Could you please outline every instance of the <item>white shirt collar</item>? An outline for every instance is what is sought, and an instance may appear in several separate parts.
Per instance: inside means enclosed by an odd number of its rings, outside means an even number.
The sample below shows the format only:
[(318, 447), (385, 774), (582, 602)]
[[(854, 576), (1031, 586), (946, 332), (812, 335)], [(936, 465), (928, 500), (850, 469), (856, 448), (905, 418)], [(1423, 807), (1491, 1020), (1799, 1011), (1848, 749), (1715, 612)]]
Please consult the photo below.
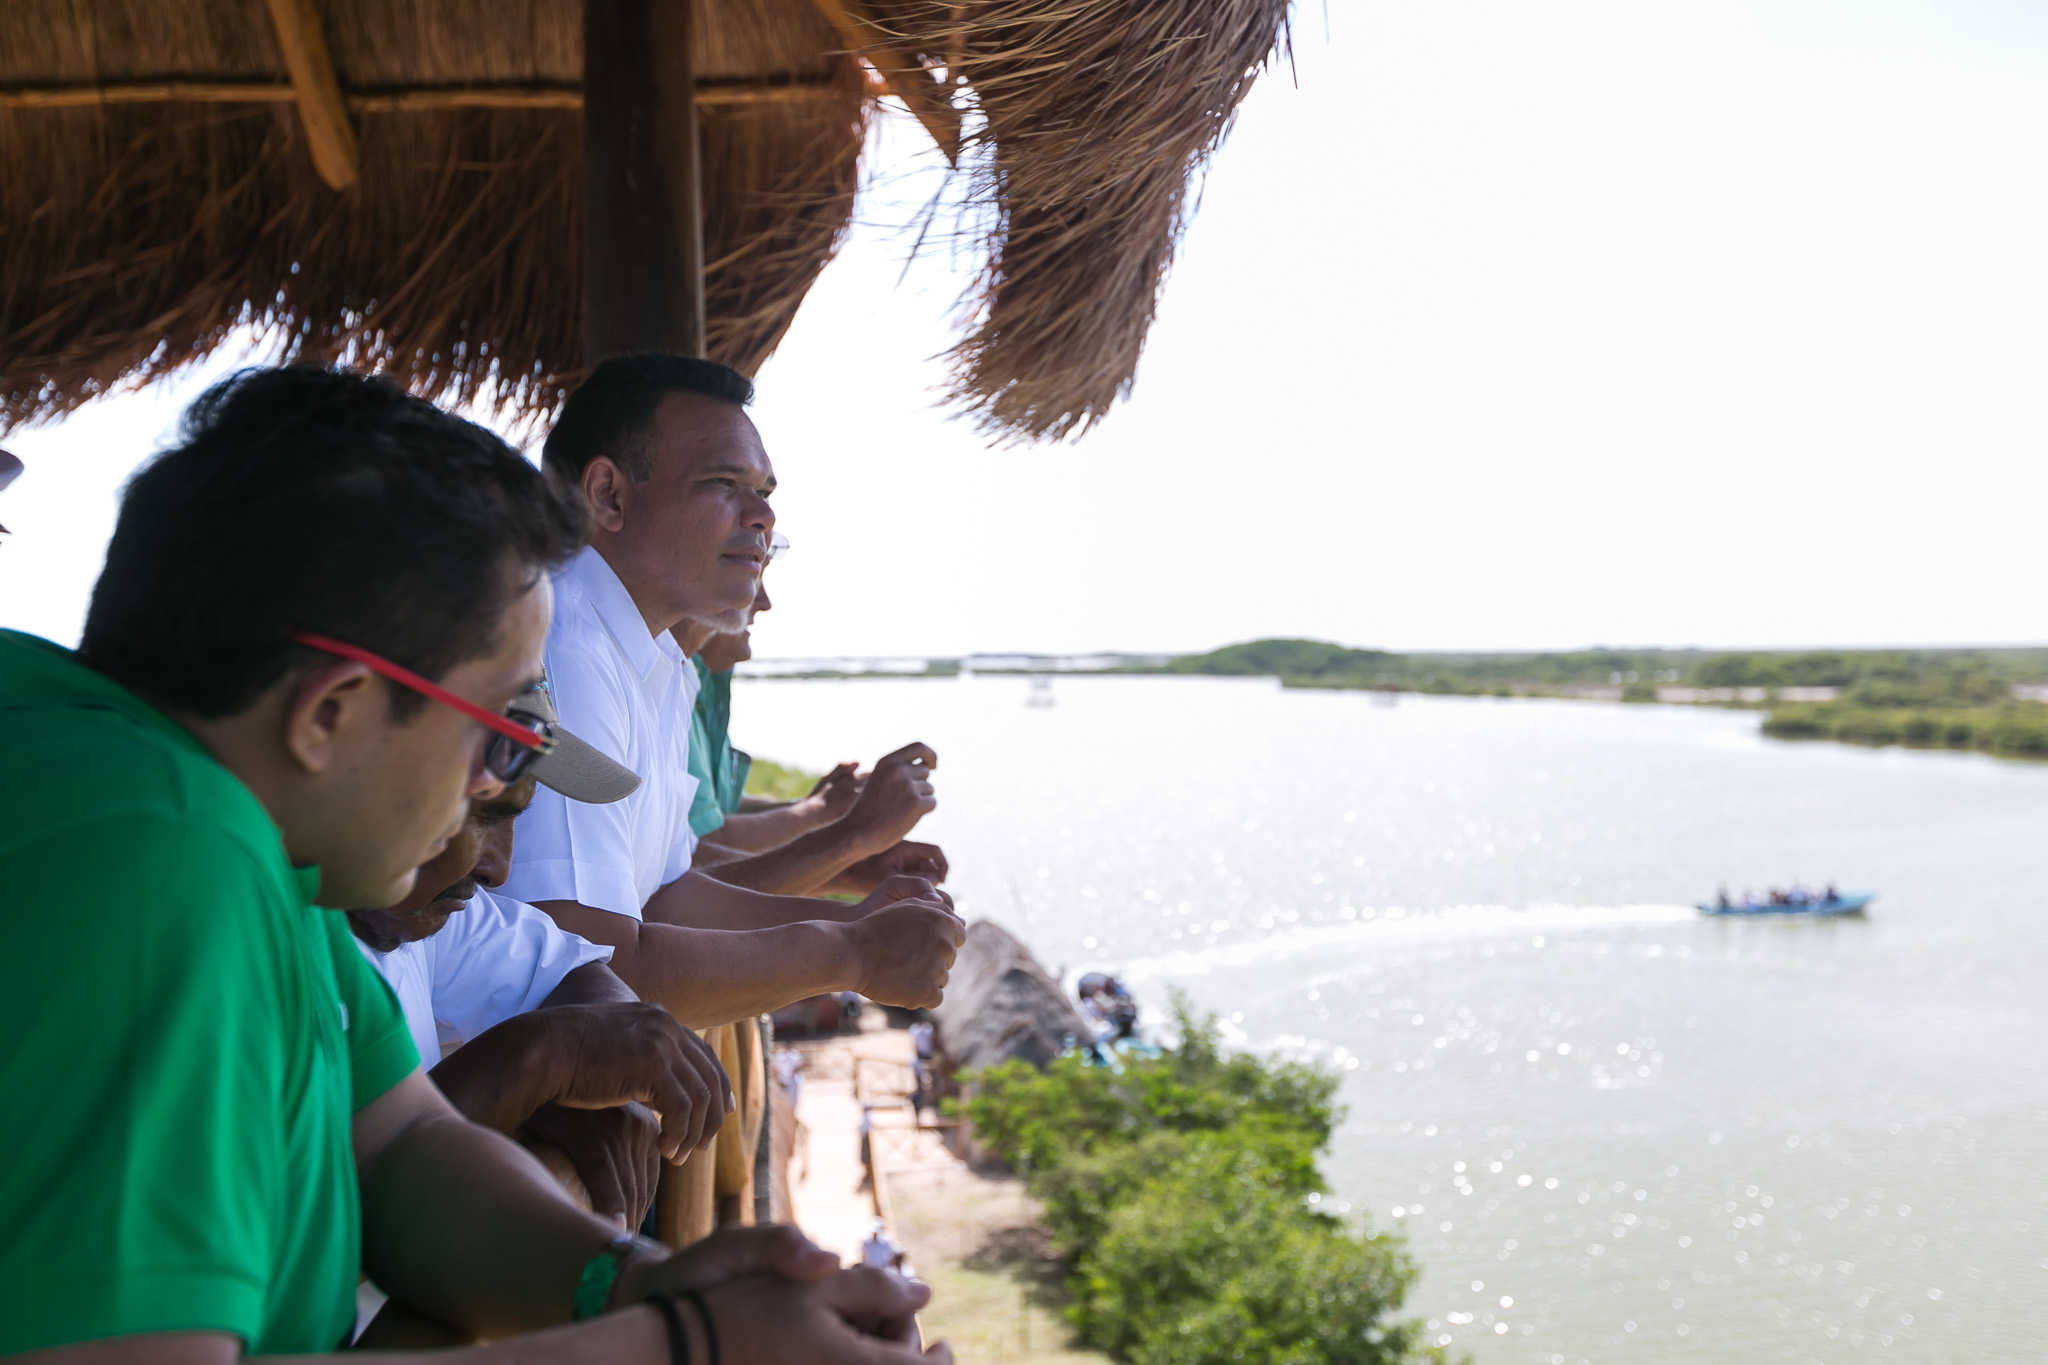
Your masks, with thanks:
[(665, 655), (680, 667), (685, 657), (669, 632), (654, 636), (622, 581), (595, 546), (587, 546), (555, 574), (559, 585), (580, 591), (620, 647), (630, 665), (643, 681)]

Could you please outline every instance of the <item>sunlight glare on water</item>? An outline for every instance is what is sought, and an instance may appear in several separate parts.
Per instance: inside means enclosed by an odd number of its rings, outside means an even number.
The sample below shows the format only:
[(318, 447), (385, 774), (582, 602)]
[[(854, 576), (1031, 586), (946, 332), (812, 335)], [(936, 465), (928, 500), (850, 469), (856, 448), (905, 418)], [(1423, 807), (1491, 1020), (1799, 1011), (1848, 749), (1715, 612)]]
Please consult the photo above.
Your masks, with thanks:
[[(1220, 1016), (1234, 1043), (1314, 1057), (1341, 1069), (1349, 1114), (1326, 1164), (1340, 1207), (1404, 1231), (1424, 1272), (1408, 1305), (1438, 1341), (1481, 1362), (2038, 1362), (2048, 1335), (2048, 1074), (2035, 1049), (2048, 1028), (2048, 932), (2042, 922), (2048, 765), (1762, 740), (1754, 714), (1704, 709), (1447, 698), (1378, 705), (1366, 694), (1288, 691), (1262, 679), (1059, 678), (1053, 707), (1027, 707), (1024, 678), (741, 683), (734, 740), (761, 755), (818, 769), (921, 738), (938, 749), (940, 809), (917, 833), (945, 845), (961, 910), (1018, 932), (1051, 969), (1122, 969), (1155, 1020), (1174, 986)], [(1691, 901), (1797, 879), (1880, 892), (1868, 921), (1731, 923), (1698, 917)]]

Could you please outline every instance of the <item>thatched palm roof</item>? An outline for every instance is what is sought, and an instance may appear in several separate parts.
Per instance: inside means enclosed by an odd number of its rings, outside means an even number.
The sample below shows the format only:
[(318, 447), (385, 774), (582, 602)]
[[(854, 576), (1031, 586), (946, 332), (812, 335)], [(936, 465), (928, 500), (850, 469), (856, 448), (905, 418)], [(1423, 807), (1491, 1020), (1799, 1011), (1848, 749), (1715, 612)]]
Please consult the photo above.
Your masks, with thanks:
[[(158, 376), (201, 357), (240, 326), (255, 326), (291, 356), (379, 366), (427, 397), (503, 403), (529, 416), (549, 413), (583, 368), (580, 280), (582, 22), (580, 0), (327, 0), (317, 13), (308, 0), (11, 0), (0, 8), (0, 429), (54, 416), (122, 382)], [(1184, 216), (1188, 186), (1281, 34), (1285, 0), (695, 0), (705, 243), (706, 343), (709, 354), (751, 372), (771, 353), (850, 221), (870, 109), (885, 79), (960, 165), (987, 261), (956, 348), (953, 396), (997, 436), (1061, 436), (1085, 428), (1127, 389)], [(302, 59), (275, 27), (296, 6), (324, 36), (353, 159), (344, 166), (291, 84)]]

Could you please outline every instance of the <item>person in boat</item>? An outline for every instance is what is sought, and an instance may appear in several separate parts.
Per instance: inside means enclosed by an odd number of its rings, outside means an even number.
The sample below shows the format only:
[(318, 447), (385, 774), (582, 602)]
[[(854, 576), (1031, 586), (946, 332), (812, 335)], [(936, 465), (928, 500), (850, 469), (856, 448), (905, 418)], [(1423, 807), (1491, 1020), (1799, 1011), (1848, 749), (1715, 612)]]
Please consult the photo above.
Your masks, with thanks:
[(675, 1255), (565, 1201), (528, 1153), (456, 1112), (425, 1074), (392, 991), (354, 948), (341, 910), (394, 904), (461, 825), (469, 800), (497, 797), (549, 742), (507, 708), (538, 682), (552, 598), (546, 571), (581, 543), (583, 515), (501, 440), (379, 380), (312, 370), (244, 371), (210, 390), (186, 414), (179, 441), (129, 482), (76, 653), (16, 632), (0, 633), (0, 705), (11, 725), (0, 763), (6, 952), (0, 954), (0, 1090), (21, 1120), (0, 1128), (0, 1355), (34, 1352), (49, 1365), (225, 1365), (246, 1355), (332, 1353), (350, 1334), (359, 1269), (411, 1309), (493, 1342), (464, 1359), (652, 1364), (708, 1350), (711, 1330), (752, 1358), (913, 1360), (921, 1288), (837, 1263), (790, 1230), (740, 1230)]
[(1084, 975), (1077, 984), (1077, 991), (1086, 1012), (1097, 1024), (1098, 1042), (1105, 1042), (1130, 1038), (1135, 1031), (1137, 1016), (1136, 1004), (1121, 981), (1107, 973), (1091, 972)]
[(1833, 903), (1842, 899), (1835, 883), (1831, 881), (1826, 886), (1823, 895), (1824, 902)]
[(841, 764), (820, 783), (822, 789), (842, 772), (850, 798), (843, 813), (787, 835), (790, 821), (784, 810), (765, 809), (750, 817), (741, 813), (749, 758), (733, 749), (729, 735), (732, 669), (752, 656), (750, 631), (753, 618), (773, 607), (762, 582), (738, 630), (715, 629), (717, 623), (688, 618), (670, 632), (700, 679), (691, 719), (689, 763), (697, 782), (689, 823), (698, 842), (691, 866), (724, 883), (787, 895), (870, 894), (890, 875), (909, 874), (942, 884), (950, 870), (938, 846), (904, 837), (936, 804), (929, 777), (937, 758), (927, 746), (915, 743), (884, 757), (866, 777), (856, 776), (852, 765)]
[(1731, 903), (1727, 888), (1724, 883), (1717, 889), (1716, 908), (1720, 910), (1725, 911), (1731, 908)]
[[(708, 1146), (731, 1106), (731, 1086), (713, 1050), (659, 1007), (642, 1003), (606, 965), (611, 952), (565, 932), (535, 908), (494, 894), (509, 864), (514, 821), (529, 802), (536, 779), (581, 800), (616, 799), (636, 784), (631, 773), (590, 750), (577, 768), (551, 771), (572, 738), (558, 729), (558, 747), (536, 763), (531, 774), (490, 801), (473, 801), (466, 825), (441, 854), (420, 868), (413, 893), (396, 905), (347, 915), (359, 949), (393, 987), (428, 1075), (465, 1117), (518, 1139), (551, 1143), (566, 1155), (596, 1212), (637, 1228), (654, 1196), (660, 1161)], [(544, 691), (515, 701), (512, 715), (547, 710)], [(635, 1092), (633, 1104), (592, 1107), (586, 1097)]]
[[(736, 629), (756, 596), (774, 530), (774, 472), (746, 410), (752, 384), (727, 366), (683, 357), (644, 355), (602, 361), (570, 397), (545, 445), (543, 466), (559, 486), (579, 492), (593, 525), (592, 542), (552, 576), (557, 605), (545, 649), (554, 704), (565, 724), (642, 776), (644, 785), (620, 802), (597, 806), (573, 803), (543, 788), (521, 820), (506, 892), (549, 913), (564, 929), (613, 948), (612, 967), (641, 998), (662, 1004), (693, 1028), (722, 1025), (827, 992), (856, 989), (888, 1005), (936, 1005), (965, 930), (946, 898), (922, 877), (888, 877), (857, 905), (756, 892), (692, 870), (696, 838), (687, 821), (697, 781), (688, 769), (689, 727), (699, 677), (670, 633), (685, 618)], [(906, 796), (922, 799), (915, 782), (905, 773)]]

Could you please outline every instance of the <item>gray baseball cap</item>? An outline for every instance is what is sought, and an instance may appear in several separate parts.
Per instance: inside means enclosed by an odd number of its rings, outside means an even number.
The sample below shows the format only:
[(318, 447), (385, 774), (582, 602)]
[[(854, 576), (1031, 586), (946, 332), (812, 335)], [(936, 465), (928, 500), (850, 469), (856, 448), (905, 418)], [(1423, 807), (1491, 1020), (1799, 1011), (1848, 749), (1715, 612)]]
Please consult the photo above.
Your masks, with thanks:
[(623, 799), (639, 788), (643, 778), (568, 731), (560, 722), (545, 680), (541, 685), (517, 698), (507, 710), (546, 721), (554, 730), (556, 744), (533, 764), (529, 771), (538, 782), (571, 799), (592, 804), (607, 804)]
[[(4, 450), (0, 450), (0, 490), (4, 490), (23, 471), (24, 466), (19, 458)], [(0, 533), (5, 533), (7, 528), (0, 525)]]

